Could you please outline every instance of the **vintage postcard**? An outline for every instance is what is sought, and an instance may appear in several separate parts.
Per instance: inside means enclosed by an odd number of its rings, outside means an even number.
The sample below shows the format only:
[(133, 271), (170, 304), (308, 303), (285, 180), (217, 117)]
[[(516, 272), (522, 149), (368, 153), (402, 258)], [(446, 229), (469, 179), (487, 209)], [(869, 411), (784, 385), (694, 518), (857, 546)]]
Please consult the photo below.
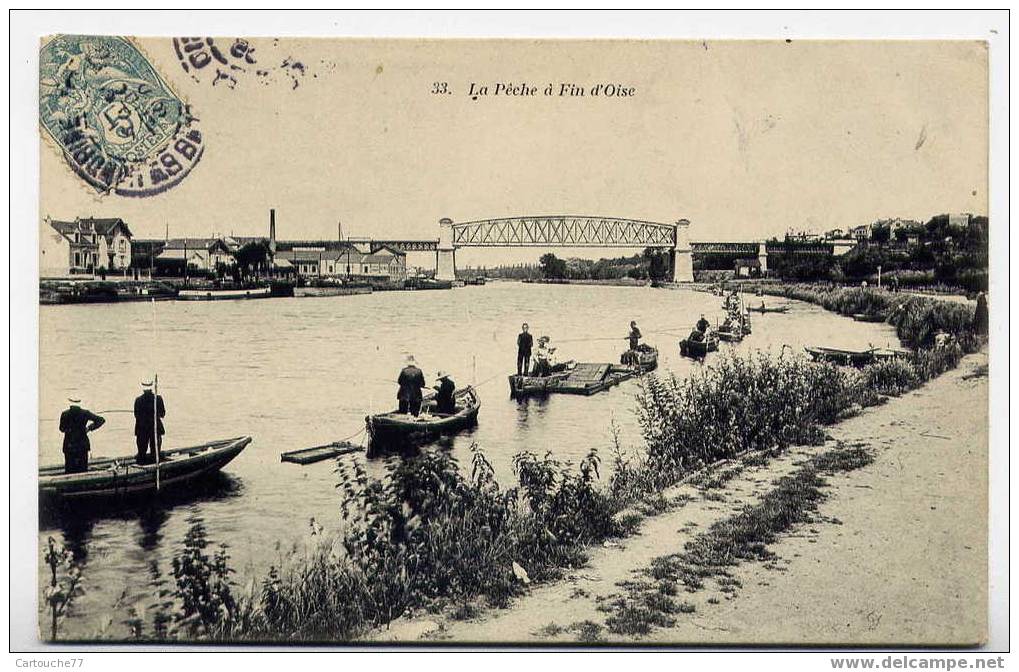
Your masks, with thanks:
[(38, 639), (44, 643), (586, 646), (617, 645), (980, 646), (988, 637), (989, 319), (1006, 301), (989, 295), (989, 45), (980, 40), (433, 39), (61, 33), (38, 41), (39, 216)]

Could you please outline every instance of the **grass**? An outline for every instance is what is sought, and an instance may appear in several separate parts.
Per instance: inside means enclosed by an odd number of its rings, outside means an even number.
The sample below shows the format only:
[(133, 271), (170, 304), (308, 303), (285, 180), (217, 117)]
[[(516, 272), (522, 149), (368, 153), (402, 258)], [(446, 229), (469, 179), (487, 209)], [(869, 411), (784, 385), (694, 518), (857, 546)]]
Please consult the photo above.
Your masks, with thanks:
[[(131, 635), (141, 640), (336, 642), (353, 640), (402, 616), (446, 611), (454, 618), (473, 618), (483, 607), (503, 607), (532, 584), (555, 579), (586, 562), (588, 546), (635, 531), (643, 518), (685, 504), (662, 491), (716, 462), (747, 456), (753, 465), (793, 444), (819, 444), (825, 439), (824, 426), (919, 385), (949, 369), (980, 342), (966, 331), (971, 311), (967, 307), (911, 297), (889, 317), (906, 341), (921, 346), (909, 357), (856, 370), (810, 362), (799, 356), (755, 354), (718, 356), (710, 366), (686, 379), (653, 374), (644, 377), (636, 405), (646, 448), (637, 458), (624, 457), (617, 444), (614, 475), (606, 485), (600, 479), (600, 459), (594, 450), (577, 467), (526, 451), (514, 457), (515, 486), (501, 488), (482, 450), (475, 448), (468, 472), (445, 452), (426, 452), (417, 457), (388, 463), (381, 478), (371, 478), (358, 462), (339, 468), (343, 535), (324, 540), (303, 557), (293, 552), (272, 567), (255, 589), (243, 594), (235, 586), (226, 548), (210, 553), (200, 521), (194, 523), (173, 563), (175, 587), (162, 595), (151, 624), (132, 618)], [(677, 593), (702, 589), (708, 579), (730, 594), (740, 587), (724, 572), (738, 561), (770, 559), (767, 547), (777, 534), (807, 517), (821, 499), (822, 473), (862, 466), (863, 453), (826, 453), (783, 481), (761, 503), (699, 535), (681, 554), (656, 559), (643, 581), (634, 583), (619, 601), (605, 606), (612, 614), (606, 624), (615, 633), (643, 634), (692, 609)], [(779, 288), (786, 295), (842, 311), (888, 310), (888, 293), (795, 286)], [(713, 499), (742, 466), (712, 471), (700, 479), (704, 496)], [(580, 635), (596, 642), (601, 631), (582, 623)], [(940, 331), (954, 336), (936, 347), (925, 347)]]
[[(610, 613), (605, 622), (613, 633), (621, 635), (647, 635), (656, 627), (670, 627), (676, 623), (676, 614), (693, 612), (694, 607), (676, 597), (680, 585), (689, 593), (705, 589), (707, 580), (713, 580), (719, 592), (733, 596), (743, 586), (729, 571), (742, 562), (770, 562), (776, 557), (769, 548), (780, 536), (798, 525), (816, 520), (819, 503), (824, 500), (825, 474), (855, 470), (867, 465), (874, 459), (868, 451), (858, 446), (831, 450), (809, 460), (793, 473), (778, 480), (776, 487), (755, 504), (715, 524), (686, 544), (682, 552), (657, 558), (643, 571), (644, 579), (621, 584), (626, 593), (604, 602), (600, 608)], [(707, 603), (718, 604), (718, 597), (710, 597)]]
[(973, 333), (974, 309), (966, 304), (939, 300), (935, 298), (903, 294), (875, 288), (848, 288), (815, 284), (783, 284), (779, 285), (761, 285), (763, 293), (812, 303), (843, 315), (864, 314), (881, 316), (887, 322), (896, 327), (897, 335), (904, 344), (917, 348), (930, 348), (934, 346), (936, 337), (940, 332), (949, 335), (956, 339), (965, 352), (975, 352), (981, 342)]

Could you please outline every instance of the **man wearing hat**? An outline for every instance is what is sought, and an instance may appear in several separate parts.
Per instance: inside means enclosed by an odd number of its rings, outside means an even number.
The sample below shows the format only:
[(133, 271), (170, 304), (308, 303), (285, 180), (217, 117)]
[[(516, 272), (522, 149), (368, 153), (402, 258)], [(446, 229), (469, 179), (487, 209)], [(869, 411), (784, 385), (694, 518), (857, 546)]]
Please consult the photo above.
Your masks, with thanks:
[(518, 346), (517, 363), (517, 376), (528, 375), (530, 368), (530, 360), (533, 343), (533, 337), (529, 332), (528, 324), (524, 323), (521, 328), (521, 332), (518, 336), (517, 342)]
[(142, 383), (143, 393), (136, 398), (134, 404), (135, 431), (137, 451), (136, 460), (138, 464), (149, 464), (155, 462), (157, 447), (161, 448), (162, 436), (165, 432), (162, 419), (165, 415), (165, 409), (162, 396), (155, 395), (153, 391), (153, 382), (146, 381)]
[(442, 414), (452, 414), (456, 412), (455, 392), (456, 388), (454, 381), (452, 381), (447, 372), (441, 370), (437, 373), (438, 383), (434, 388), (437, 392), (435, 399), (436, 401), (436, 407), (435, 412)]
[(70, 404), (69, 408), (62, 412), (59, 422), (59, 430), (64, 433), (63, 446), (63, 451), (65, 459), (65, 474), (86, 472), (88, 468), (88, 454), (90, 450), (89, 433), (99, 428), (105, 423), (105, 419), (81, 407), (81, 398), (73, 395), (68, 400)]
[(415, 417), (419, 415), (422, 402), (422, 390), (425, 386), (425, 381), (423, 373), (416, 365), (414, 356), (409, 354), (406, 358), (406, 365), (402, 370), (398, 378), (399, 392), (398, 390), (399, 413), (409, 413)]

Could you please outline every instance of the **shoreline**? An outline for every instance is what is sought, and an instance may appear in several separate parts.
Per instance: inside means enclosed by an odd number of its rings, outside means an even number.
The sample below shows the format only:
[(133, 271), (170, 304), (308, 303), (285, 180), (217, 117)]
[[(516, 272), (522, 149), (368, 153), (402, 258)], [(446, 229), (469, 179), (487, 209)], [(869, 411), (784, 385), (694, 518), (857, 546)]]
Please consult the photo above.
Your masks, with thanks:
[[(971, 406), (987, 400), (986, 350), (965, 357), (959, 366), (922, 387), (826, 428), (832, 437), (821, 446), (796, 446), (758, 467), (752, 457), (718, 464), (707, 471), (725, 474), (736, 471), (721, 488), (703, 490), (688, 481), (665, 492), (669, 499), (688, 503), (643, 521), (637, 534), (592, 548), (588, 563), (562, 579), (537, 586), (503, 609), (486, 609), (473, 618), (459, 621), (447, 614), (401, 618), (364, 636), (361, 641), (396, 642), (464, 642), (722, 644), (746, 643), (859, 645), (897, 640), (903, 644), (973, 646), (986, 640), (986, 525), (959, 530), (957, 519), (979, 519), (987, 498), (987, 441), (971, 443), (973, 433), (986, 435), (987, 407), (974, 414)], [(694, 610), (673, 615), (677, 624), (642, 635), (616, 635), (608, 630), (604, 605), (624, 591), (616, 584), (638, 580), (655, 559), (681, 550), (698, 532), (762, 499), (775, 479), (794, 473), (797, 464), (837, 445), (867, 445), (875, 461), (859, 470), (829, 478), (821, 511), (825, 518), (794, 527), (767, 548), (777, 557), (769, 562), (742, 561), (731, 571), (738, 588), (719, 587), (680, 595)]]

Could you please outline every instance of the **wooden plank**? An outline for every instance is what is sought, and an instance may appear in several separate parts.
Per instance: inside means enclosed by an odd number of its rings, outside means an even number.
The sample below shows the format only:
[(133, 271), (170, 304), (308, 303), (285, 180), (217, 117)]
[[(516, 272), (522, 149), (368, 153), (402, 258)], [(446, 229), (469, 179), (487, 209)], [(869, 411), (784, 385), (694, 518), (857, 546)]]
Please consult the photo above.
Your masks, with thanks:
[(353, 452), (361, 451), (363, 447), (347, 442), (335, 442), (330, 444), (281, 453), (281, 462), (289, 462), (303, 465), (317, 462)]

